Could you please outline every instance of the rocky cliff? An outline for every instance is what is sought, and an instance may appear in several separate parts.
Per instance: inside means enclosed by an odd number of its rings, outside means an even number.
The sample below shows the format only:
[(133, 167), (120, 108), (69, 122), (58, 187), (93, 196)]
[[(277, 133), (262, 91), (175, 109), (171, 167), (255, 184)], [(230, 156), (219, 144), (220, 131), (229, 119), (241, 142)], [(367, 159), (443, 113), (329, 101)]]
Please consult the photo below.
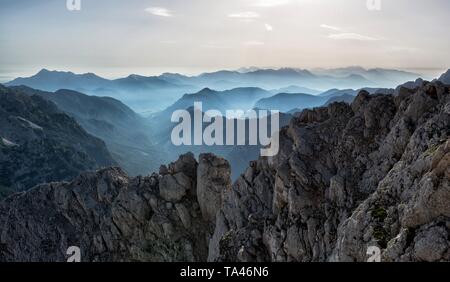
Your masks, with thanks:
[(401, 89), (399, 96), (383, 95), (370, 95), (362, 90), (352, 104), (336, 103), (324, 108), (304, 111), (291, 121), (290, 125), (281, 132), (281, 151), (277, 157), (270, 159), (261, 159), (253, 164), (226, 195), (222, 208), (217, 216), (215, 232), (209, 248), (209, 260), (216, 261), (366, 261), (368, 246), (380, 247), (383, 261), (450, 261), (450, 243), (449, 238), (450, 218), (450, 98), (448, 86), (426, 83), (416, 90)]
[[(82, 261), (207, 261), (209, 235), (213, 232), (211, 208), (220, 205), (220, 194), (230, 186), (230, 169), (226, 161), (211, 155), (201, 155), (199, 165), (192, 154), (187, 154), (168, 166), (161, 166), (160, 173), (145, 177), (129, 178), (120, 168), (111, 168), (82, 174), (70, 183), (54, 183), (38, 186), (29, 191), (11, 196), (0, 204), (0, 261), (65, 261), (67, 247), (74, 246), (80, 247)], [(197, 186), (197, 173), (205, 184)]]
[(83, 174), (71, 182), (41, 185), (27, 192), (16, 194), (0, 203), (0, 261), (64, 261), (68, 246), (80, 246), (83, 261), (366, 261), (368, 247), (379, 247), (383, 261), (450, 261), (450, 139), (450, 87), (436, 82), (423, 84), (416, 90), (400, 89), (398, 95), (370, 95), (362, 90), (352, 104), (334, 103), (325, 108), (306, 110), (296, 116), (280, 133), (280, 152), (275, 158), (262, 158), (252, 163), (233, 185), (230, 180), (230, 167), (227, 161), (210, 154), (200, 155), (198, 162), (189, 154), (181, 156), (177, 162), (161, 167), (159, 173), (144, 177), (129, 178), (121, 169), (114, 168)]

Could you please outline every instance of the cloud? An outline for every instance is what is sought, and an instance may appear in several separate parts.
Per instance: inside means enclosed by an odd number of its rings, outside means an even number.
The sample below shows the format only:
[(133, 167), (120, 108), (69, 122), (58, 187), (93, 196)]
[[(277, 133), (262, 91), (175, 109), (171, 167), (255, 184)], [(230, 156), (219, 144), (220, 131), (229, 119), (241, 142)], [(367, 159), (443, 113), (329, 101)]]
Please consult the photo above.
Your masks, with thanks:
[(252, 5), (252, 6), (259, 7), (273, 7), (285, 5), (290, 3), (294, 1), (291, 0), (256, 0)]
[(259, 14), (255, 12), (250, 12), (251, 11), (247, 12), (241, 12), (229, 14), (228, 17), (232, 18), (247, 19), (255, 19), (260, 17), (260, 15)]
[(333, 33), (328, 35), (327, 37), (334, 40), (349, 40), (368, 41), (374, 41), (381, 40), (381, 38), (377, 38), (370, 36), (360, 34), (346, 31), (343, 28), (336, 26), (324, 24), (321, 24), (320, 27), (329, 30), (339, 33)]
[(355, 33), (339, 33), (335, 34), (330, 34), (328, 37), (328, 38), (336, 40), (349, 40), (368, 41), (376, 41), (381, 39), (364, 35), (363, 35)]
[(331, 30), (336, 31), (341, 31), (343, 30), (339, 27), (329, 25), (325, 24), (321, 24), (323, 25), (320, 25), (320, 27)]
[(167, 17), (172, 17), (172, 12), (169, 10), (165, 8), (161, 7), (148, 7), (150, 8), (146, 8), (145, 11), (151, 14), (156, 16)]
[(271, 26), (271, 25), (266, 23), (265, 26), (266, 30), (269, 31), (273, 31), (273, 26)]

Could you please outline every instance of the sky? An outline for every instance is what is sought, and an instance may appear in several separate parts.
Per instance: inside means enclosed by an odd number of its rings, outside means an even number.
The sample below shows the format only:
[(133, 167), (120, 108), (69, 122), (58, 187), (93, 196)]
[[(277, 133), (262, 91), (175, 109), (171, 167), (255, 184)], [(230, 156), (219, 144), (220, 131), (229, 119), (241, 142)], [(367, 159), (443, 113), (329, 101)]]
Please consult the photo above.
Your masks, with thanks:
[(70, 11), (65, 0), (0, 0), (0, 81), (19, 76), (31, 75), (42, 68), (80, 72), (94, 72), (107, 77), (116, 77), (132, 73), (151, 75), (166, 72), (176, 72), (191, 74), (222, 69), (234, 69), (251, 66), (266, 67), (331, 68), (358, 65), (368, 68), (377, 67), (431, 71), (448, 69), (450, 65), (450, 0), (370, 0), (373, 4), (369, 6), (367, 0), (125, 0), (81, 0), (81, 11)]

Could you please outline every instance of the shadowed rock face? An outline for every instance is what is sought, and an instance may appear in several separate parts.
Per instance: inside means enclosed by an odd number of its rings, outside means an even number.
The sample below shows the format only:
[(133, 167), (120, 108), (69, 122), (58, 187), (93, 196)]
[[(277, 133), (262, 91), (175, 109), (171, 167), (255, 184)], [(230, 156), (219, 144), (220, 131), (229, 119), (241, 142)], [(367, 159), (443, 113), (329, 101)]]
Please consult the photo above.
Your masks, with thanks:
[(89, 134), (78, 125), (75, 120), (59, 110), (56, 105), (37, 96), (27, 96), (22, 91), (6, 88), (0, 85), (0, 196), (1, 198), (6, 187), (9, 192), (26, 190), (44, 182), (69, 180), (74, 178), (81, 172), (111, 166), (116, 164), (103, 141)]
[(398, 96), (372, 95), (362, 91), (352, 104), (334, 103), (327, 107), (304, 111), (280, 132), (280, 152), (275, 158), (263, 158), (250, 163), (249, 169), (231, 186), (229, 165), (225, 160), (210, 154), (200, 155), (198, 163), (191, 154), (184, 155), (176, 162), (161, 168), (159, 173), (148, 177), (129, 178), (121, 169), (114, 168), (83, 174), (71, 182), (41, 185), (27, 192), (14, 195), (0, 203), (0, 261), (64, 261), (67, 248), (73, 245), (81, 247), (82, 261), (365, 261), (368, 246), (379, 246), (384, 261), (450, 261), (450, 184), (450, 88), (437, 82), (424, 84), (415, 91), (401, 91)]

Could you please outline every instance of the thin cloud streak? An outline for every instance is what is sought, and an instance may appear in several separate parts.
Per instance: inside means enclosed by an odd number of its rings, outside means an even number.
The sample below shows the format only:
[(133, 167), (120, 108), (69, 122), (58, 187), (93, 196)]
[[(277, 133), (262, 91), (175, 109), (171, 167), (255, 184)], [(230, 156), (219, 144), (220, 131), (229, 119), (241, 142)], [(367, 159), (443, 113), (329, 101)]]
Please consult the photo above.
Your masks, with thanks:
[(172, 17), (172, 12), (169, 10), (165, 8), (161, 7), (148, 7), (150, 8), (146, 8), (145, 11), (151, 14), (156, 16), (167, 17)]
[(323, 28), (335, 31), (341, 31), (343, 30), (339, 27), (325, 24), (320, 25), (321, 28)]
[(250, 11), (248, 12), (241, 12), (233, 13), (228, 15), (229, 18), (248, 19), (255, 19), (260, 17), (260, 15), (259, 14), (255, 12), (250, 12)]
[(328, 38), (335, 40), (349, 40), (368, 41), (377, 41), (382, 39), (359, 34), (355, 33), (338, 33), (336, 34), (332, 34), (328, 35)]

